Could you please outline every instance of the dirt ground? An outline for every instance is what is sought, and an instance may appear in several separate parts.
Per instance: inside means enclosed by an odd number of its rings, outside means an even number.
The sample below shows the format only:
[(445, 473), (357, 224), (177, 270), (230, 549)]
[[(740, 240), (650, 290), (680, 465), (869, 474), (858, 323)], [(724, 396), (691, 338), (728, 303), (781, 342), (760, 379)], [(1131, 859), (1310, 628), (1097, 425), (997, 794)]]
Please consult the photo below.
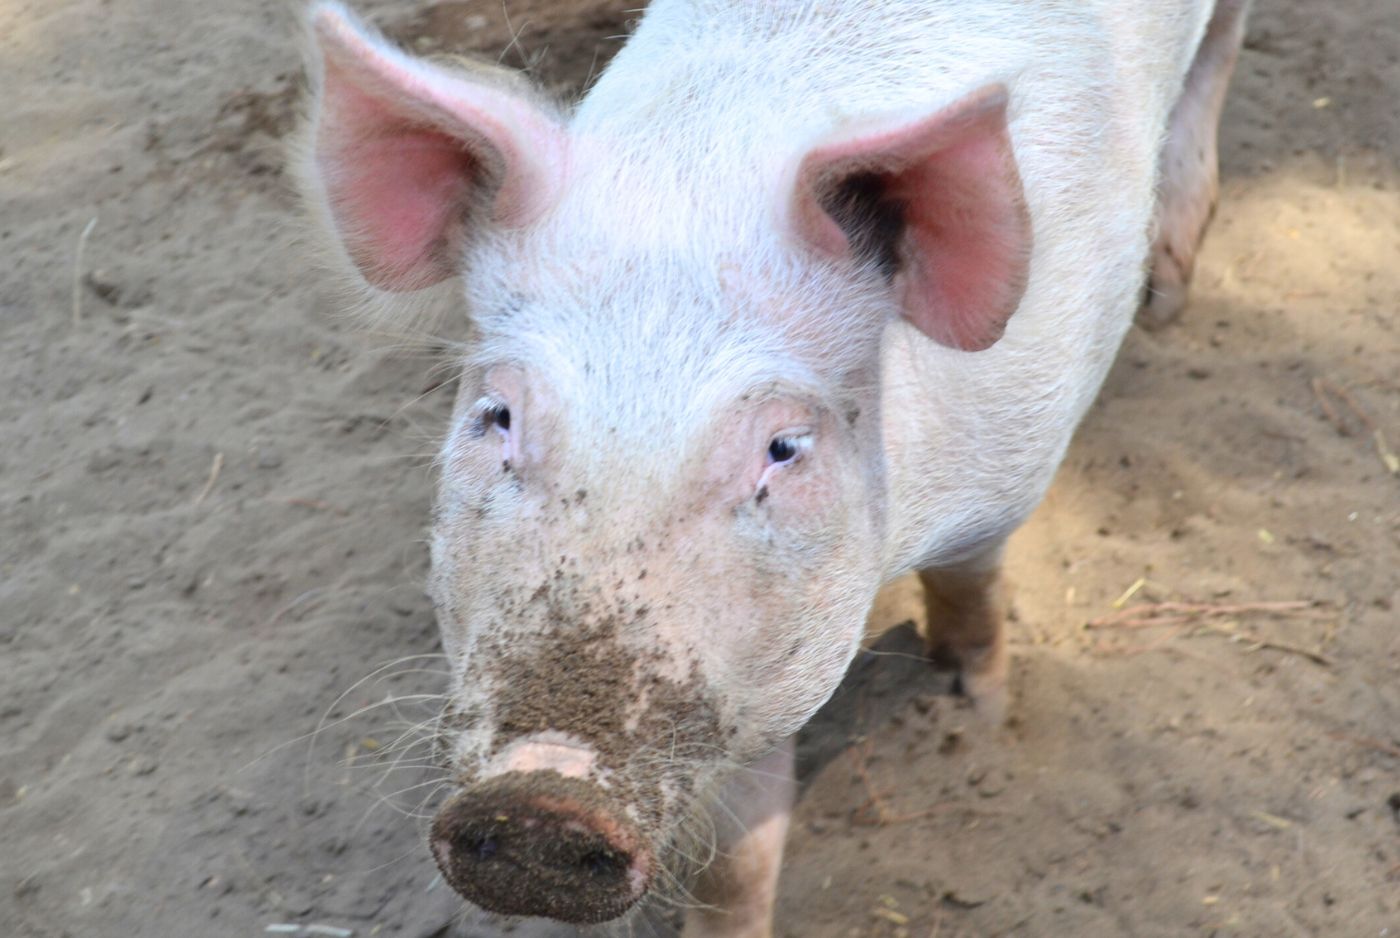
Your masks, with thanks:
[[(295, 8), (284, 0), (0, 0), (0, 657), (0, 936), (259, 936), (269, 924), (334, 926), (364, 936), (492, 935), (504, 927), (460, 915), (423, 845), (422, 775), (381, 755), (405, 727), (431, 715), (436, 645), (434, 619), (422, 593), (432, 450), (451, 398), (431, 355), (405, 355), (355, 331), (298, 240), (278, 142), (294, 121), (300, 79)], [(1012, 543), (1014, 718), (1003, 732), (979, 734), (900, 629), (858, 660), (845, 688), (802, 737), (804, 783), (778, 902), (779, 936), (1400, 936), (1400, 476), (1385, 464), (1400, 447), (1400, 14), (1393, 0), (1259, 0), (1223, 128), (1223, 198), (1185, 318), (1161, 332), (1134, 331), (1042, 509)], [(466, 47), (503, 55), (568, 93), (618, 47), (632, 2), (509, 0), (446, 3), (375, 0), (359, 7), (419, 51)], [(1161, 600), (1212, 605), (1159, 623), (1127, 608)]]

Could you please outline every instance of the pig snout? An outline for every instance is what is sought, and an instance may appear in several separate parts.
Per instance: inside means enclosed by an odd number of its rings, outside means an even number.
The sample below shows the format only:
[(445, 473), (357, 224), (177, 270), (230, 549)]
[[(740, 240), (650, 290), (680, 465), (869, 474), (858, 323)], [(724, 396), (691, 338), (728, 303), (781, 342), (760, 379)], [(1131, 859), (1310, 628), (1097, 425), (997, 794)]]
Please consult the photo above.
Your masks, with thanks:
[(458, 794), (441, 809), (431, 827), (430, 846), (445, 879), (462, 897), (486, 910), (505, 915), (546, 917), (574, 924), (595, 924), (619, 917), (641, 898), (649, 887), (654, 860), (640, 833), (599, 786), (550, 771), (506, 773)]

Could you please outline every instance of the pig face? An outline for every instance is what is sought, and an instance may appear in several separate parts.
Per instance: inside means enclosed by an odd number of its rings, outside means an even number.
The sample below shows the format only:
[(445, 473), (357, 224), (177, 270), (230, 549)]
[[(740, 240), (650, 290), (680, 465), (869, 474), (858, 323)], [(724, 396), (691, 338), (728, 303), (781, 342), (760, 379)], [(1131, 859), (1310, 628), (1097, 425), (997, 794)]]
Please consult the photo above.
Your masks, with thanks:
[[(539, 825), (593, 830), (563, 865), (573, 867), (559, 893), (601, 879), (588, 865), (608, 856), (618, 879), (597, 912), (622, 910), (653, 882), (662, 882), (697, 801), (734, 765), (751, 760), (801, 726), (837, 685), (859, 640), (880, 565), (880, 453), (870, 392), (834, 386), (793, 349), (775, 359), (782, 333), (725, 315), (734, 297), (718, 282), (682, 294), (673, 324), (618, 334), (619, 322), (637, 317), (651, 290), (628, 290), (622, 280), (653, 284), (640, 260), (619, 277), (602, 268), (555, 263), (553, 282), (487, 247), (470, 265), (509, 271), (501, 282), (532, 284), (531, 294), (487, 295), (491, 277), (470, 292), (482, 327), (481, 354), (466, 366), (452, 428), (441, 453), (441, 481), (433, 530), (431, 587), (454, 680), (440, 742), (455, 775), (467, 793), (495, 784), (529, 786), (544, 772), (558, 790), (545, 808), (506, 787), (481, 813), (504, 817), (500, 799), (523, 799)], [(438, 854), (471, 898), (491, 908), (571, 916), (574, 908), (501, 905), (512, 885), (483, 891), (482, 863), (460, 861), (462, 835), (443, 829)], [(469, 854), (486, 838), (501, 850), (506, 834), (474, 823), (466, 837)], [(567, 345), (551, 340), (559, 321), (576, 322)], [(512, 254), (526, 259), (539, 253), (523, 242)]]

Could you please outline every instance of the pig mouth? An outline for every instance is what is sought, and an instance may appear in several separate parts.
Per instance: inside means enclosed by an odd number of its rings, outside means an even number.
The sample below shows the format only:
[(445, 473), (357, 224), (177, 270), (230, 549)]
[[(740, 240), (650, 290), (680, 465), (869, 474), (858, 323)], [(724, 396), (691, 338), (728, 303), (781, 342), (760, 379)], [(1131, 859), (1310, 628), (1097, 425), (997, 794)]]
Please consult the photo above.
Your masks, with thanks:
[(590, 783), (549, 772), (510, 772), (458, 794), (441, 808), (432, 826), (429, 844), (444, 878), (466, 901), (501, 915), (543, 917), (579, 925), (603, 923), (625, 914), (649, 890), (654, 864), (652, 854), (639, 830), (612, 803), (606, 792)]

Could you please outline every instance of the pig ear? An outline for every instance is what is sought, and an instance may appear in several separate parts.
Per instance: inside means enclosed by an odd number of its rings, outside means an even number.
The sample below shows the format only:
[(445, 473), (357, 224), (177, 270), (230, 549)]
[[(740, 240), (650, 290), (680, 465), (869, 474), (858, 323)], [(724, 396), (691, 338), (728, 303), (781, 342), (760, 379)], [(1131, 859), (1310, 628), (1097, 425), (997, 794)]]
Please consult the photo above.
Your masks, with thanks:
[(316, 95), (303, 168), (307, 186), (323, 205), (335, 235), (368, 283), (390, 291), (416, 290), (441, 281), (455, 272), (454, 237), (465, 223), (489, 221), (505, 226), (525, 226), (550, 206), (560, 188), (565, 158), (564, 133), (553, 117), (522, 94), (472, 73), (442, 68), (405, 55), (358, 24), (338, 3), (319, 3), (311, 11)]
[(859, 256), (883, 263), (900, 298), (905, 318), (944, 346), (977, 351), (996, 343), (1025, 291), (1031, 248), (1031, 229), (1006, 124), (1007, 93), (1004, 86), (993, 84), (931, 115), (848, 132), (817, 146), (800, 162), (789, 207), (789, 229), (821, 253), (837, 258)]

